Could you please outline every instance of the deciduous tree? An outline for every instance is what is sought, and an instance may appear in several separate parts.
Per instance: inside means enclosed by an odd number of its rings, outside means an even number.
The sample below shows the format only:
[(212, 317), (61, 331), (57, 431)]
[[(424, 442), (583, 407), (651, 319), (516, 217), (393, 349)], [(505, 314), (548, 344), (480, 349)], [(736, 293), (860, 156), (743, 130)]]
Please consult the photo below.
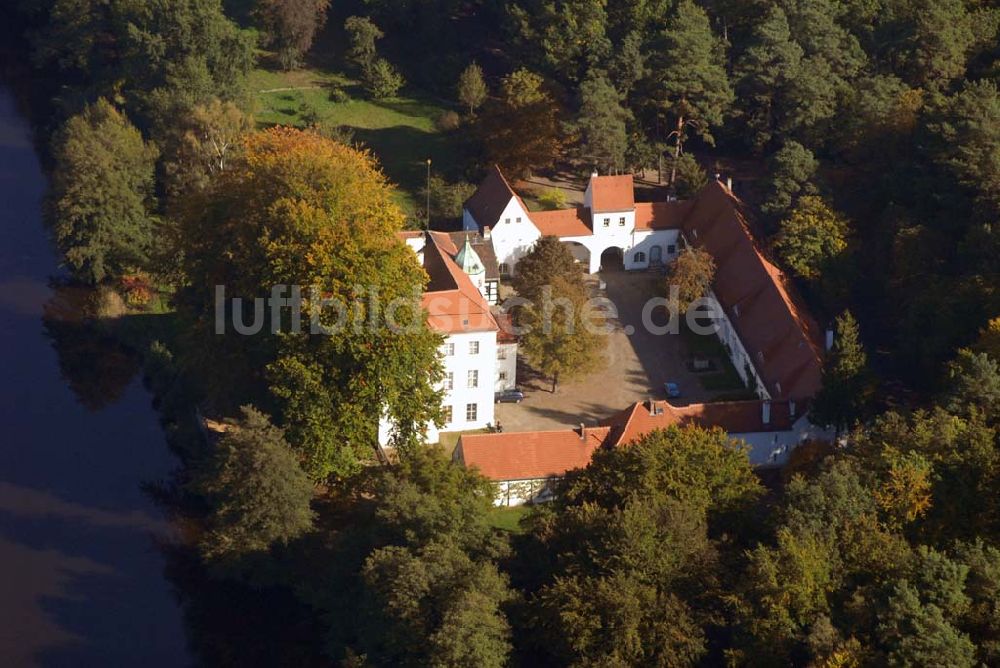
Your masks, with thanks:
[(140, 266), (145, 263), (155, 238), (156, 218), (152, 213), (156, 148), (145, 142), (139, 131), (105, 99), (101, 99), (67, 121), (53, 139), (54, 167), (48, 205), (51, 224), (56, 242), (64, 256), (65, 262), (78, 279), (92, 283), (119, 276), (130, 266)]
[(518, 316), (518, 323), (527, 331), (521, 336), (519, 349), (534, 369), (552, 379), (552, 392), (556, 391), (560, 380), (579, 376), (600, 367), (604, 363), (602, 339), (606, 334), (602, 311), (591, 307), (585, 291), (580, 285), (561, 276), (555, 276), (536, 301), (523, 307)]
[(486, 107), (479, 128), (486, 154), (490, 161), (500, 165), (506, 173), (519, 177), (528, 174), (534, 168), (542, 168), (552, 165), (558, 154), (563, 139), (560, 124), (560, 110), (553, 97), (546, 89), (542, 77), (524, 69), (520, 69), (503, 78), (500, 98)]
[(470, 115), (474, 114), (476, 109), (483, 104), (488, 95), (488, 89), (483, 76), (482, 68), (473, 61), (461, 74), (457, 86), (457, 94), (459, 102), (468, 107)]
[(256, 11), (258, 19), (269, 34), (272, 44), (277, 50), (279, 62), (285, 70), (292, 69), (300, 65), (303, 57), (310, 49), (316, 35), (325, 25), (327, 12), (330, 5), (330, 0), (258, 0)]
[(284, 438), (282, 431), (270, 423), (267, 416), (248, 405), (241, 409), (241, 419), (229, 421), (226, 431), (216, 444), (206, 465), (195, 481), (195, 489), (209, 499), (212, 509), (208, 521), (208, 533), (202, 543), (202, 550), (209, 559), (233, 559), (268, 551), (273, 545), (287, 543), (312, 529), (313, 514), (310, 505), (314, 492), (313, 487)]
[(574, 285), (582, 286), (582, 270), (565, 244), (554, 236), (544, 236), (537, 240), (529, 252), (525, 254), (517, 264), (517, 273), (510, 281), (520, 297), (533, 302), (539, 302), (544, 287), (551, 284), (556, 278), (561, 278)]
[(844, 251), (847, 246), (848, 222), (839, 214), (831, 209), (821, 198), (814, 196), (805, 196), (800, 199), (788, 218), (782, 221), (775, 246), (787, 265), (799, 276), (806, 279), (816, 279), (831, 260)]
[[(427, 279), (408, 248), (395, 236), (404, 221), (387, 181), (370, 155), (311, 132), (279, 127), (247, 136), (244, 157), (230, 168), (202, 196), (192, 197), (181, 218), (179, 241), (188, 288), (179, 301), (206, 333), (202, 340), (203, 365), (224, 387), (224, 397), (265, 386), (279, 406), (278, 416), (292, 446), (302, 455), (307, 472), (316, 480), (352, 473), (364, 458), (374, 456), (380, 415), (395, 423), (394, 444), (404, 448), (419, 441), (424, 424), (437, 417), (439, 394), (432, 388), (438, 372), (439, 335), (428, 330), (418, 306), (420, 290)], [(225, 337), (210, 333), (214, 319), (213, 286), (225, 286), (227, 298), (251, 299), (270, 295), (274, 285), (302, 287), (302, 330), (292, 330), (289, 306), (281, 310), (282, 322), (269, 319), (261, 333), (245, 337), (227, 328)], [(386, 305), (395, 305), (390, 321)]]
[(668, 296), (676, 287), (678, 300), (678, 306), (681, 312), (688, 311), (692, 304), (706, 295), (714, 279), (716, 266), (714, 259), (708, 252), (696, 247), (689, 246), (682, 251), (670, 267), (670, 272), (666, 284)]

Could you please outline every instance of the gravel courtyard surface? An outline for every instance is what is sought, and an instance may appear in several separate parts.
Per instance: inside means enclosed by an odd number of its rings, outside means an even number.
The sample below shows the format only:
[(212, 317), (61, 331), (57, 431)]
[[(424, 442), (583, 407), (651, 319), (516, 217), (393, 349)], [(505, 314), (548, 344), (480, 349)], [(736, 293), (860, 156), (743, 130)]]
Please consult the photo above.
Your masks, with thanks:
[[(605, 352), (606, 364), (601, 370), (569, 382), (561, 382), (555, 394), (551, 393), (551, 380), (539, 377), (522, 363), (518, 370), (518, 385), (527, 396), (521, 404), (500, 404), (496, 406), (496, 417), (506, 431), (542, 430), (578, 426), (580, 422), (591, 425), (618, 412), (634, 402), (649, 398), (666, 399), (662, 384), (668, 380), (679, 383), (684, 398), (672, 400), (676, 403), (690, 403), (708, 400), (713, 394), (703, 389), (696, 375), (687, 370), (685, 364), (688, 357), (681, 335), (651, 333), (642, 326), (641, 313), (646, 300), (662, 291), (663, 277), (653, 273), (606, 272), (600, 276), (607, 284), (605, 294), (617, 306), (619, 318), (611, 323), (615, 330), (607, 336)], [(653, 321), (663, 325), (666, 317), (662, 315)]]

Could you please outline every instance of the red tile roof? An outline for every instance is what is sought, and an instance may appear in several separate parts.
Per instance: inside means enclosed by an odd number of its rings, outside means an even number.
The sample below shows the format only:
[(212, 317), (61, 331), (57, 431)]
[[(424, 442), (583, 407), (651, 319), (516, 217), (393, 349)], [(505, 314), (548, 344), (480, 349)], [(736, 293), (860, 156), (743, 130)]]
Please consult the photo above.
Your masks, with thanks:
[(692, 201), (686, 200), (684, 201), (671, 201), (644, 203), (635, 203), (635, 229), (640, 230), (681, 229), (684, 218), (691, 209)]
[(795, 420), (803, 414), (805, 406), (800, 404), (792, 416), (790, 402), (780, 401), (768, 402), (770, 406), (769, 423), (763, 423), (763, 401), (752, 400), (675, 406), (666, 401), (638, 402), (603, 422), (600, 426), (585, 428), (586, 439), (580, 439), (580, 430), (570, 429), (529, 432), (509, 432), (498, 434), (465, 434), (460, 439), (454, 456), (468, 467), (476, 467), (487, 477), (495, 481), (527, 480), (563, 476), (569, 470), (586, 467), (597, 448), (626, 446), (654, 430), (675, 426), (719, 427), (731, 435), (790, 430)]
[(821, 385), (822, 353), (819, 328), (804, 307), (791, 282), (757, 247), (740, 209), (740, 203), (721, 183), (714, 181), (704, 187), (691, 203), (691, 210), (684, 220), (683, 231), (688, 242), (709, 252), (715, 260), (717, 268), (712, 288), (773, 399), (803, 399), (815, 395)]
[[(770, 402), (770, 416), (768, 424), (763, 423), (763, 401), (751, 400), (674, 406), (666, 401), (638, 402), (603, 423), (613, 429), (606, 445), (613, 447), (629, 444), (654, 430), (673, 426), (696, 425), (704, 428), (718, 427), (732, 434), (790, 430), (794, 421), (788, 402)], [(796, 411), (801, 416), (801, 406)]]
[(443, 232), (426, 232), (428, 239), (423, 251), (424, 267), (431, 280), (422, 296), (421, 305), (428, 313), (428, 323), (431, 328), (447, 334), (477, 331), (496, 331), (498, 326), (484, 297), (465, 272), (454, 262), (453, 257), (458, 250), (450, 236)]
[(631, 174), (615, 176), (594, 176), (590, 178), (591, 198), (591, 204), (594, 212), (614, 212), (631, 210), (635, 207), (634, 196), (633, 178)]
[(555, 236), (559, 237), (574, 236), (588, 236), (592, 235), (590, 210), (586, 208), (581, 208), (550, 211), (538, 211), (529, 213), (529, 217), (539, 231), (544, 236)]
[(609, 431), (608, 427), (596, 427), (584, 429), (585, 438), (581, 438), (579, 430), (566, 430), (513, 433), (465, 434), (460, 439), (454, 456), (468, 467), (476, 468), (485, 476), (495, 481), (529, 480), (563, 476), (567, 471), (588, 466), (594, 451), (606, 441)]
[(520, 198), (507, 181), (498, 166), (494, 165), (489, 171), (475, 192), (465, 202), (463, 206), (467, 209), (481, 229), (486, 226), (494, 227), (511, 199), (515, 197), (521, 204), (522, 208), (527, 209)]

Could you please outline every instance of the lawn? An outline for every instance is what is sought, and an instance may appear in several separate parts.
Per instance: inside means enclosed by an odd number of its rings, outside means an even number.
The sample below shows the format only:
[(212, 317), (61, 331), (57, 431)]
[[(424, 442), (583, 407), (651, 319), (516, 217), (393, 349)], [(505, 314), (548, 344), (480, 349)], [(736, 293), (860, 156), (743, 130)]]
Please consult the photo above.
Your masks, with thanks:
[(522, 530), (519, 523), (531, 510), (529, 506), (517, 506), (513, 507), (496, 507), (490, 511), (489, 521), (491, 526), (501, 530), (513, 533), (521, 533)]
[[(323, 127), (343, 126), (352, 130), (355, 141), (371, 149), (381, 163), (386, 174), (400, 188), (400, 204), (410, 216), (418, 210), (419, 194), (426, 181), (426, 159), (431, 158), (433, 172), (451, 177), (457, 172), (456, 156), (459, 152), (455, 138), (438, 130), (434, 122), (449, 106), (417, 90), (406, 88), (399, 97), (383, 100), (372, 100), (357, 82), (339, 73), (313, 68), (287, 72), (258, 69), (249, 76), (249, 85), (256, 97), (255, 119), (262, 128), (279, 124), (304, 127), (309, 119)], [(338, 89), (349, 97), (336, 102), (333, 96)]]

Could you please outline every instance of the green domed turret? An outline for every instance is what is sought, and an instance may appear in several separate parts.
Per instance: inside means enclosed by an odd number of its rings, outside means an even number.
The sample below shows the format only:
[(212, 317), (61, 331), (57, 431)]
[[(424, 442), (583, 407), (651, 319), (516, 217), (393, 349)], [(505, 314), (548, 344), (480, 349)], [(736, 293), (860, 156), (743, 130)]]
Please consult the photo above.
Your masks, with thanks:
[(464, 245), (455, 257), (455, 261), (468, 276), (475, 278), (485, 275), (485, 268), (481, 259), (472, 247), (467, 234)]

